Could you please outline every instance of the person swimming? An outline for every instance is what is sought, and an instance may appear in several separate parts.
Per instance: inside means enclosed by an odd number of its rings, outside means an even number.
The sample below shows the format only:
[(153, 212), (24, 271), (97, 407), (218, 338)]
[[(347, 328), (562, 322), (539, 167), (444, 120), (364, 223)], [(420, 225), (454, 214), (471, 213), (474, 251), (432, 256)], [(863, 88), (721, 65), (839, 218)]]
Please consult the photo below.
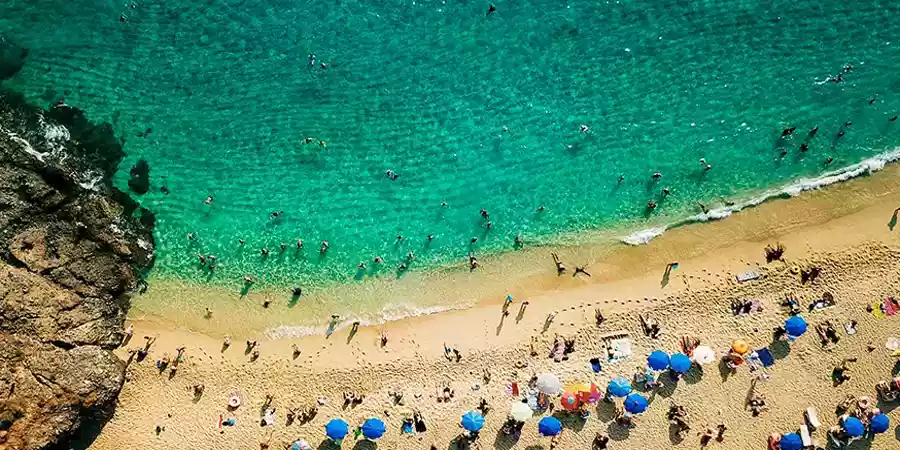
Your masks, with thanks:
[(367, 267), (368, 266), (364, 263), (366, 262), (360, 262), (357, 267), (361, 270), (365, 270)]
[(470, 244), (474, 244), (477, 243), (478, 239), (477, 237), (473, 237), (472, 239), (471, 237)]
[(487, 210), (482, 208), (480, 211), (480, 215), (484, 218), (487, 219), (489, 218), (489, 214)]
[(383, 259), (379, 256), (375, 256), (373, 260), (375, 264), (379, 264), (383, 262)]
[(876, 102), (877, 98), (877, 96), (873, 96), (869, 101), (868, 104), (871, 105)]
[(840, 138), (844, 136), (845, 135), (845, 131), (844, 130), (840, 130), (838, 134), (837, 133), (837, 138)]
[(328, 250), (330, 246), (330, 245), (327, 240), (323, 240), (321, 244), (320, 250), (320, 254), (322, 254), (324, 255)]
[(239, 239), (238, 242), (239, 240), (239, 245), (243, 246), (245, 244), (245, 240), (243, 239)]
[(659, 179), (663, 176), (662, 175), (660, 172), (655, 172), (652, 176), (652, 177), (654, 180)]
[(781, 135), (782, 138), (788, 136), (792, 135), (794, 131), (795, 131), (797, 127), (795, 125), (794, 127), (786, 128), (783, 131)]
[(819, 128), (820, 127), (816, 126), (808, 132), (808, 136), (811, 137), (815, 136), (819, 129)]
[(487, 16), (495, 12), (496, 10), (496, 8), (494, 4), (490, 4), (490, 5), (486, 14), (486, 16)]
[(264, 256), (264, 257), (269, 255), (269, 250), (266, 248), (262, 248), (261, 251), (261, 255)]
[(298, 250), (303, 248), (303, 243), (302, 239), (298, 239), (296, 243), (296, 246)]
[(286, 250), (286, 245), (285, 243), (281, 243), (280, 246), (280, 251), (283, 252)]
[(833, 157), (827, 157), (824, 161), (824, 165), (829, 165), (832, 161), (833, 163)]
[(707, 171), (711, 170), (712, 166), (706, 162), (705, 158), (701, 158), (700, 161), (700, 163), (703, 167), (704, 165), (704, 170)]
[(657, 204), (653, 201), (652, 200), (647, 203), (647, 208), (648, 210), (652, 210), (656, 208), (657, 206)]
[(396, 238), (395, 244), (399, 244), (403, 239), (403, 237), (402, 235), (398, 235)]
[(427, 241), (432, 241), (434, 239), (434, 235), (430, 234), (426, 237)]
[(212, 202), (214, 198), (212, 195), (208, 195), (205, 201), (204, 200), (204, 204), (210, 205)]
[(277, 211), (270, 213), (270, 219), (275, 219), (281, 216), (284, 212), (283, 210), (278, 210), (280, 211)]
[(314, 138), (310, 137), (306, 137), (304, 140), (304, 144), (309, 144), (313, 142), (314, 142)]
[(399, 174), (398, 174), (392, 170), (388, 169), (390, 170), (386, 170), (385, 174), (389, 179), (393, 181), (397, 179), (399, 176)]
[(414, 252), (411, 249), (408, 253), (407, 258), (408, 261), (413, 261), (415, 258)]
[(888, 120), (891, 122), (893, 122), (897, 120), (899, 116), (896, 115), (892, 117)]
[(580, 125), (580, 131), (583, 133), (588, 133), (590, 130), (588, 126), (584, 124)]
[(802, 143), (800, 146), (800, 151), (802, 152), (806, 152), (808, 149), (808, 144), (806, 143)]
[(195, 232), (191, 232), (187, 234), (187, 238), (190, 240), (195, 240), (196, 238), (196, 234)]
[(666, 196), (670, 195), (670, 190), (667, 188), (663, 188), (662, 193), (663, 197), (668, 197)]
[(624, 176), (620, 175), (617, 179), (617, 184), (619, 184), (623, 182), (625, 178)]
[(310, 53), (308, 58), (309, 62), (309, 66), (310, 68), (314, 66), (316, 61), (316, 57), (314, 54)]

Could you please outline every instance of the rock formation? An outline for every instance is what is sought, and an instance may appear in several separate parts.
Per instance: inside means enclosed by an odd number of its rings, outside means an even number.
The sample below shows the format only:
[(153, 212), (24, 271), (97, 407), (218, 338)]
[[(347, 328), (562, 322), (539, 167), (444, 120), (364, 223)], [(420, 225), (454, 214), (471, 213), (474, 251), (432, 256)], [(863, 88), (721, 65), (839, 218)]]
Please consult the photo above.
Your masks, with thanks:
[(153, 262), (152, 215), (110, 184), (110, 180), (124, 154), (109, 125), (92, 125), (81, 111), (60, 103), (46, 111), (26, 104), (20, 96), (0, 90), (0, 450), (58, 448), (82, 426), (109, 416), (123, 383), (125, 363), (111, 352), (123, 339), (123, 326), (129, 295), (139, 283), (141, 270), (148, 268)]

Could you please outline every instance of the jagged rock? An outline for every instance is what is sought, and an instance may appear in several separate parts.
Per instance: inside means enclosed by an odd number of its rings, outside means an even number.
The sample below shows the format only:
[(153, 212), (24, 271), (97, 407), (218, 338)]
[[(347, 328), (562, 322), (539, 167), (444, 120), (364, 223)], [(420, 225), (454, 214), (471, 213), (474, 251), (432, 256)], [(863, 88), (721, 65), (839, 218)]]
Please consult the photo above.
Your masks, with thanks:
[(49, 112), (27, 105), (19, 95), (0, 91), (0, 393), (0, 449), (33, 450), (59, 446), (88, 421), (102, 420), (110, 414), (124, 380), (125, 364), (111, 352), (121, 341), (128, 296), (138, 283), (141, 269), (149, 268), (153, 261), (152, 214), (109, 184), (111, 178), (124, 154), (109, 125), (93, 126), (78, 109), (59, 104)]
[(142, 158), (130, 169), (130, 178), (128, 182), (129, 187), (136, 193), (142, 195), (147, 193), (150, 188), (150, 180), (149, 175), (150, 167), (146, 160)]

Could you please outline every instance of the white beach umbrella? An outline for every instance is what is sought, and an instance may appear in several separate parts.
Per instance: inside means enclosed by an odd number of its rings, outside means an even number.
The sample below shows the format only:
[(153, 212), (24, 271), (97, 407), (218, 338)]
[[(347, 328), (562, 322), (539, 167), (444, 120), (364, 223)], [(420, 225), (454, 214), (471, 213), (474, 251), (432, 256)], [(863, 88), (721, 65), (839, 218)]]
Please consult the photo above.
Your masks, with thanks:
[(536, 388), (541, 392), (548, 395), (555, 395), (559, 393), (561, 389), (561, 383), (556, 375), (549, 373), (545, 373), (538, 376), (536, 383)]
[(510, 416), (516, 421), (523, 422), (533, 417), (533, 412), (531, 408), (525, 403), (521, 402), (514, 402), (511, 408)]
[(696, 363), (700, 365), (706, 365), (711, 363), (716, 360), (716, 356), (715, 351), (711, 348), (707, 346), (697, 346), (693, 351), (691, 359)]

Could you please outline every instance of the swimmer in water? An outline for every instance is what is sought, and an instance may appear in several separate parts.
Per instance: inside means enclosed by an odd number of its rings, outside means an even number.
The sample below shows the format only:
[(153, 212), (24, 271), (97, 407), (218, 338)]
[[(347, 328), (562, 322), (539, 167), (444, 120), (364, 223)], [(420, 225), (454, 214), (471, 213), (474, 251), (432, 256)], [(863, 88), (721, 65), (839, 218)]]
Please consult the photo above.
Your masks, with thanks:
[(309, 66), (310, 68), (314, 66), (316, 61), (316, 57), (314, 54), (310, 53), (308, 58), (309, 60)]
[(735, 204), (734, 202), (730, 201), (725, 198), (720, 196), (720, 200), (727, 206), (734, 206)]
[(415, 258), (414, 252), (413, 251), (409, 251), (407, 256), (407, 260), (409, 261), (413, 261)]
[(431, 235), (431, 234), (427, 236), (427, 241), (432, 241), (434, 239), (434, 235)]
[(538, 206), (537, 209), (538, 212), (543, 212), (545, 209), (545, 207), (541, 205), (542, 206)]
[(840, 138), (844, 136), (846, 131), (842, 130), (837, 134), (837, 138)]
[(876, 102), (877, 98), (877, 96), (875, 96), (869, 100), (868, 104), (871, 105)]
[(811, 137), (815, 136), (819, 129), (818, 125), (817, 127), (816, 125), (814, 128), (809, 131), (808, 136)]
[(208, 195), (208, 196), (204, 202), (204, 204), (210, 205), (211, 204), (213, 200), (213, 196), (212, 195)]
[(583, 133), (588, 133), (590, 130), (588, 126), (584, 124), (580, 125), (580, 131)]
[(280, 251), (283, 252), (286, 250), (286, 245), (285, 243), (281, 243), (280, 246)]
[(489, 8), (486, 14), (486, 16), (491, 14), (495, 12), (496, 10), (496, 8), (494, 4), (490, 4)]
[(402, 235), (398, 235), (396, 238), (395, 244), (399, 244), (403, 239), (403, 237)]
[(704, 170), (707, 171), (711, 170), (712, 166), (706, 162), (705, 158), (701, 158), (700, 160), (700, 164), (704, 166)]
[(243, 246), (245, 244), (245, 240), (241, 239), (239, 239), (239, 245)]
[(617, 180), (617, 184), (619, 184), (624, 181), (624, 176), (622, 176), (620, 175)]
[(710, 211), (709, 210), (704, 204), (699, 201), (697, 201), (697, 203), (703, 213), (706, 214)]
[(269, 250), (266, 248), (262, 248), (261, 251), (261, 255), (264, 256), (264, 257), (269, 255)]
[(804, 143), (802, 143), (800, 147), (800, 151), (802, 152), (806, 152), (808, 149), (808, 144)]
[(484, 218), (486, 219), (489, 218), (489, 214), (487, 210), (482, 208), (480, 211), (480, 215)]
[(471, 237), (470, 244), (474, 244), (477, 243), (478, 239), (477, 237), (473, 237), (472, 239)]
[(201, 265), (206, 265), (207, 260), (205, 256), (201, 254), (198, 254), (199, 260)]
[(470, 271), (476, 269), (480, 265), (477, 259), (474, 255), (470, 253), (468, 257), (470, 267)]
[(832, 161), (833, 163), (833, 157), (827, 157), (824, 161), (824, 165), (829, 165)]
[(302, 239), (298, 239), (296, 243), (296, 246), (298, 250), (303, 248), (303, 243)]
[(164, 195), (168, 195), (170, 192), (170, 190), (164, 185), (160, 187), (160, 192), (164, 194)]
[(375, 256), (373, 260), (375, 264), (379, 264), (383, 262), (382, 258), (379, 256)]
[(328, 241), (323, 240), (321, 244), (320, 250), (320, 254), (325, 254), (329, 248), (330, 247), (330, 243), (329, 245)]
[(188, 232), (187, 238), (190, 240), (195, 240), (196, 238), (196, 233), (194, 232), (190, 232), (189, 234)]
[(523, 241), (520, 235), (516, 235), (514, 240), (514, 244), (516, 247), (520, 247), (523, 246)]
[(314, 140), (314, 138), (310, 137), (306, 137), (304, 140), (304, 144), (309, 144), (313, 142)]
[(486, 226), (487, 229), (490, 230), (492, 229), (492, 222), (490, 221), (488, 221), (485, 226)]
[(399, 263), (398, 269), (397, 267), (398, 272), (402, 272), (406, 270), (407, 268), (406, 264), (402, 263), (400, 265)]
[(661, 178), (662, 176), (663, 175), (659, 172), (655, 172), (652, 176), (653, 179), (656, 180)]
[(320, 140), (319, 142), (319, 146), (323, 148), (327, 148), (327, 144), (324, 140)]
[(285, 212), (282, 210), (274, 212), (273, 211), (270, 215), (270, 219), (275, 219), (282, 215)]
[(322, 69), (326, 69), (327, 68), (327, 64), (323, 62), (319, 64)]
[(647, 208), (648, 210), (652, 210), (656, 208), (657, 206), (657, 204), (653, 201), (652, 200), (647, 203)]
[(888, 120), (891, 122), (893, 122), (897, 120), (898, 118), (898, 116), (896, 115), (892, 117)]
[(786, 149), (782, 148), (780, 152), (780, 158), (784, 158), (788, 153), (788, 151)]
[(847, 121), (842, 125), (847, 126), (852, 126), (853, 123), (851, 121)]
[(786, 128), (783, 131), (781, 135), (782, 138), (788, 136), (792, 135), (793, 133), (796, 129), (795, 125), (794, 127)]
[(443, 201), (441, 203), (441, 207), (446, 207), (448, 206), (447, 202)]
[(666, 196), (670, 195), (670, 190), (667, 188), (663, 188), (662, 193), (663, 197), (668, 197)]
[(358, 269), (365, 270), (367, 267), (365, 263), (363, 262), (362, 262), (358, 264)]

